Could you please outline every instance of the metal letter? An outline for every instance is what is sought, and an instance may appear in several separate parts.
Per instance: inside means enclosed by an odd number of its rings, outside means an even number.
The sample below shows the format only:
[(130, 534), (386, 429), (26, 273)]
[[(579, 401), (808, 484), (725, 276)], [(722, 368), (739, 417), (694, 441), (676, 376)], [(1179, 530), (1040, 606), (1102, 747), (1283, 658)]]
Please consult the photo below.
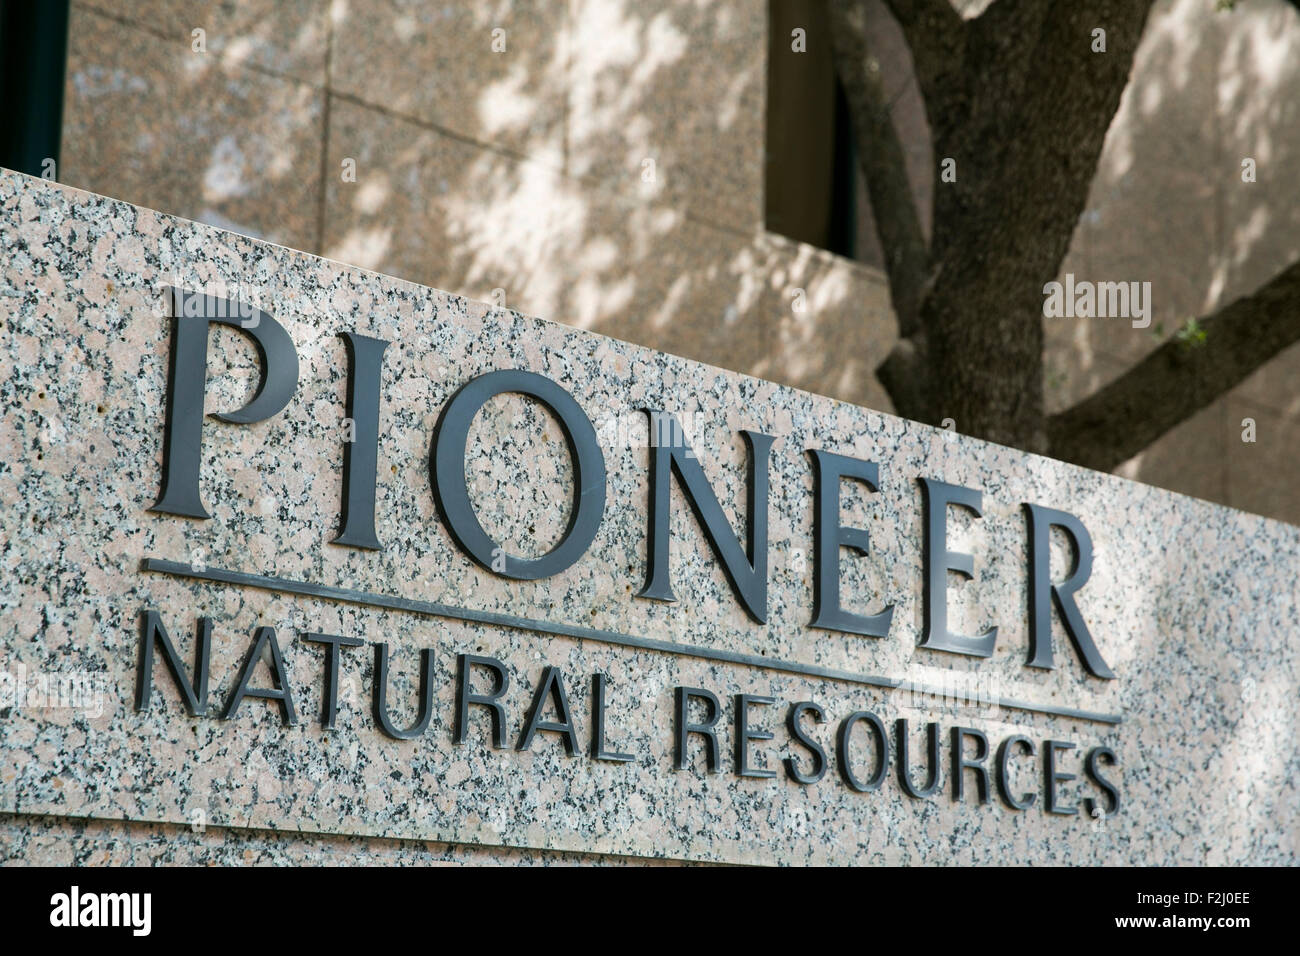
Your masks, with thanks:
[[(478, 376), (460, 388), (441, 412), (433, 440), (431, 474), (436, 504), (449, 532), (460, 548), (482, 567), (515, 580), (534, 580), (553, 575), (570, 567), (584, 554), (594, 538), (603, 515), (606, 492), (606, 474), (603, 456), (590, 420), (570, 394), (549, 378), (522, 370), (498, 370)], [(465, 477), (465, 457), (470, 427), (476, 414), (488, 400), (502, 393), (517, 393), (529, 396), (544, 404), (559, 420), (573, 464), (573, 499), (567, 528), (557, 546), (540, 558), (526, 558), (503, 554), (479, 523), (470, 500)]]
[(1036, 794), (1029, 792), (1024, 793), (1018, 798), (1010, 792), (1009, 760), (1012, 755), (1012, 748), (1018, 745), (1024, 754), (1033, 757), (1036, 753), (1036, 748), (1032, 741), (1023, 736), (1017, 735), (1004, 740), (999, 747), (998, 752), (997, 782), (1000, 795), (1007, 806), (1014, 810), (1026, 810), (1036, 801)]
[(1068, 782), (1077, 778), (1074, 774), (1059, 773), (1056, 767), (1056, 755), (1058, 751), (1066, 751), (1075, 749), (1075, 744), (1056, 740), (1047, 740), (1044, 744), (1044, 761), (1045, 809), (1047, 813), (1061, 815), (1077, 815), (1077, 807), (1061, 809), (1058, 802), (1056, 791), (1056, 782)]
[(362, 639), (319, 633), (304, 633), (302, 636), (305, 641), (326, 645), (325, 683), (323, 697), (321, 724), (324, 729), (335, 729), (336, 722), (340, 647), (355, 647), (363, 644)]
[[(1054, 667), (1049, 592), (1054, 600), (1069, 637), (1089, 673), (1104, 680), (1117, 677), (1101, 656), (1075, 603), (1074, 594), (1088, 581), (1092, 566), (1092, 543), (1089, 533), (1078, 518), (1066, 512), (1025, 502), (1029, 531), (1030, 654), (1026, 665), (1050, 670)], [(1074, 565), (1066, 580), (1058, 584), (1051, 583), (1050, 560), (1050, 535), (1052, 525), (1061, 528), (1073, 542)]]
[(676, 473), (684, 494), (716, 558), (720, 561), (730, 586), (751, 619), (761, 624), (766, 620), (768, 557), (767, 553), (769, 456), (774, 437), (747, 430), (740, 431), (748, 450), (748, 473), (747, 550), (743, 552), (710, 484), (674, 415), (646, 408), (650, 424), (650, 514), (646, 584), (637, 596), (662, 601), (674, 601), (669, 564), (671, 503), (670, 474)]
[(382, 732), (393, 739), (415, 739), (424, 733), (431, 720), (433, 708), (433, 684), (434, 662), (432, 649), (426, 648), (421, 651), (422, 668), (419, 688), (420, 702), (416, 723), (406, 730), (402, 730), (393, 725), (388, 715), (387, 700), (388, 664), (388, 644), (381, 642), (375, 642), (376, 654), (373, 703), (374, 718)]
[(608, 680), (604, 673), (594, 673), (592, 677), (592, 734), (590, 752), (593, 759), (617, 762), (629, 762), (634, 759), (632, 755), (620, 752), (606, 750), (606, 733), (605, 729), (606, 711), (605, 691)]
[[(1095, 747), (1088, 754), (1085, 764), (1085, 771), (1088, 777), (1107, 794), (1109, 806), (1104, 810), (1104, 816), (1112, 816), (1118, 813), (1121, 807), (1120, 793), (1117, 786), (1101, 776), (1098, 764), (1103, 759), (1109, 766), (1115, 766), (1118, 762), (1114, 751), (1106, 747)], [(1090, 817), (1098, 816), (1098, 809), (1095, 802), (1090, 796), (1083, 800), (1085, 810)]]
[[(505, 711), (499, 700), (504, 694), (508, 685), (508, 673), (503, 663), (495, 658), (476, 656), (462, 653), (457, 656), (456, 715), (453, 733), (453, 743), (464, 743), (467, 738), (469, 705), (474, 704), (488, 708), (491, 718), (494, 749), (505, 749)], [(470, 692), (471, 669), (475, 665), (492, 671), (494, 678), (494, 688), (489, 694), (476, 694)]]
[(917, 787), (911, 780), (908, 765), (908, 722), (906, 718), (900, 718), (896, 721), (899, 779), (903, 790), (910, 796), (917, 798), (928, 798), (938, 790), (941, 782), (941, 771), (939, 733), (939, 725), (933, 722), (928, 723), (927, 730), (929, 757), (929, 775), (925, 787)]
[[(989, 802), (989, 773), (984, 763), (989, 754), (989, 744), (986, 735), (976, 729), (957, 726), (952, 728), (952, 757), (953, 801), (961, 803), (964, 796), (964, 784), (963, 773), (967, 768), (975, 771), (977, 802), (982, 805)], [(976, 752), (973, 757), (967, 758), (964, 752), (964, 738), (973, 738), (976, 742)]]
[[(279, 703), (283, 726), (294, 726), (296, 719), (287, 672), (273, 627), (265, 626), (257, 627), (253, 644), (249, 650), (242, 667), (239, 681), (227, 704), (223, 719), (233, 719), (243, 699), (247, 697), (277, 701)], [(273, 689), (250, 689), (248, 684), (264, 650), (270, 647), (272, 676), (277, 687)]]
[(164, 442), (162, 483), (159, 498), (152, 511), (204, 519), (211, 518), (202, 503), (199, 484), (208, 332), (209, 323), (217, 323), (236, 328), (251, 337), (258, 351), (262, 373), (253, 399), (241, 409), (227, 413), (213, 413), (213, 417), (226, 423), (245, 424), (266, 420), (284, 410), (296, 389), (299, 371), (297, 352), (287, 332), (269, 314), (233, 301), (167, 287), (173, 321)]
[(810, 713), (817, 724), (823, 723), (825, 719), (824, 711), (817, 703), (806, 701), (793, 703), (787, 713), (787, 728), (791, 736), (812, 753), (814, 769), (811, 773), (802, 773), (793, 757), (786, 757), (784, 761), (787, 774), (791, 780), (804, 785), (815, 784), (825, 775), (827, 764), (826, 755), (823, 747), (803, 729), (800, 720), (803, 713)]
[[(857, 792), (870, 792), (879, 789), (887, 775), (890, 760), (888, 738), (882, 722), (874, 713), (863, 711), (856, 711), (847, 716), (840, 724), (837, 735), (837, 762), (843, 779), (848, 787)], [(877, 753), (878, 757), (876, 771), (865, 784), (858, 779), (852, 768), (849, 747), (852, 731), (858, 722), (865, 722), (870, 726), (877, 742)]]
[[(525, 727), (519, 739), (516, 749), (521, 751), (529, 750), (537, 730), (562, 734), (566, 753), (572, 757), (580, 751), (578, 737), (563, 684), (562, 673), (554, 666), (546, 666), (543, 671), (526, 717)], [(541, 715), (549, 696), (561, 720), (553, 721), (542, 720)]]
[(771, 740), (775, 737), (772, 732), (750, 728), (748, 710), (750, 705), (773, 705), (776, 701), (773, 697), (742, 694), (736, 694), (734, 698), (735, 737), (734, 742), (735, 774), (742, 777), (771, 778), (776, 776), (776, 771), (750, 767), (748, 760), (748, 744), (750, 740), (760, 741)]
[(996, 640), (997, 626), (991, 627), (978, 637), (956, 634), (948, 631), (947, 604), (947, 575), (950, 570), (973, 580), (974, 559), (970, 554), (950, 552), (947, 548), (946, 525), (948, 504), (961, 505), (981, 517), (982, 492), (932, 479), (920, 478), (926, 529), (924, 539), (924, 634), (919, 646), (929, 649), (980, 657), (991, 657)]
[(895, 605), (888, 605), (883, 611), (868, 616), (844, 610), (841, 605), (840, 580), (840, 548), (847, 548), (865, 557), (869, 551), (869, 536), (867, 531), (840, 525), (840, 483), (843, 478), (851, 478), (861, 482), (874, 492), (878, 490), (878, 466), (874, 463), (819, 450), (808, 450), (813, 461), (816, 508), (814, 518), (815, 573), (814, 578), (814, 615), (810, 626), (873, 637), (887, 636)]
[(383, 549), (375, 530), (375, 507), (383, 353), (390, 342), (342, 331), (349, 359), (346, 417), (353, 422), (354, 432), (344, 444), (344, 462), (341, 511), (342, 529), (332, 543), (374, 550)]
[(179, 656), (171, 643), (157, 611), (141, 609), (141, 645), (137, 678), (136, 711), (148, 712), (151, 701), (154, 643), (161, 643), (165, 662), (177, 687), (182, 693), (188, 713), (192, 716), (205, 716), (207, 706), (209, 666), (212, 625), (211, 618), (198, 617), (196, 633), (194, 675), (192, 688)]
[[(712, 772), (721, 772), (719, 744), (715, 727), (721, 711), (718, 699), (712, 692), (701, 688), (678, 686), (675, 690), (675, 746), (674, 769), (681, 770), (688, 768), (687, 743), (689, 734), (699, 734), (707, 739), (706, 761), (707, 769)], [(704, 700), (706, 707), (706, 720), (700, 724), (689, 721), (689, 704), (692, 699)]]

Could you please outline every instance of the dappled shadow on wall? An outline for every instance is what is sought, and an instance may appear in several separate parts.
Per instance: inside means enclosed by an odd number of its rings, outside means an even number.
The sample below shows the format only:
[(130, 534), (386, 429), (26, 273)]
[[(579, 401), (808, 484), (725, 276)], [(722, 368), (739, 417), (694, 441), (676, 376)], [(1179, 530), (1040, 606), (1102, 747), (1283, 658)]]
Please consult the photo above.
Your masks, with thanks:
[[(1253, 291), (1300, 256), (1300, 203), (1292, 185), (1300, 175), (1300, 128), (1293, 91), (1300, 87), (1300, 15), (1280, 0), (1224, 11), (1189, 0), (1155, 8), (1134, 62), (1133, 76), (1110, 129), (1086, 207), (1061, 273), (1095, 281), (1150, 281), (1150, 325), (1144, 329), (1118, 318), (1047, 319), (1047, 398), (1051, 408), (1064, 408), (1122, 373), (1166, 340), (1180, 334), (1192, 342), (1188, 322)], [(1273, 360), (1233, 393), (1188, 420), (1118, 470), (1126, 476), (1294, 522), (1300, 521), (1300, 497), (1277, 486), (1277, 469), (1288, 467), (1282, 446), (1300, 422), (1300, 393), (1294, 385), (1300, 354), (1294, 349)], [(1243, 444), (1241, 421), (1248, 416), (1266, 424), (1267, 441)]]
[[(469, 107), (452, 118), (432, 106), (408, 105), (417, 116), (380, 111), (371, 102), (332, 102), (324, 254), (484, 300), (667, 351), (878, 407), (889, 407), (872, 371), (886, 353), (893, 332), (883, 291), (871, 274), (761, 230), (765, 26), (740, 5), (663, 4), (653, 8), (601, 1), (582, 5), (567, 25), (555, 24), (536, 43), (505, 23), (508, 70), (500, 79), (468, 94)], [(485, 10), (470, 33), (490, 37), (493, 20)], [(350, 158), (357, 164), (355, 184), (333, 174)], [(849, 336), (862, 344), (849, 354), (842, 347)]]

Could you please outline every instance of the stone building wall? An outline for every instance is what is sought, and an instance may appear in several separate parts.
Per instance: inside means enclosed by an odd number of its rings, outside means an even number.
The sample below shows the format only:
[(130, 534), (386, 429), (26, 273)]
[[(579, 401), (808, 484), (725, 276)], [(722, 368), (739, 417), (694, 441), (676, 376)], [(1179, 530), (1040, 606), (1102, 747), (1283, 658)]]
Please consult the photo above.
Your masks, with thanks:
[[(248, 0), (244, 2), (73, 0), (61, 182), (659, 349), (885, 411), (892, 406), (873, 373), (897, 334), (880, 270), (778, 236), (763, 227), (768, 10), (761, 0), (425, 3), (408, 0)], [(1157, 4), (1064, 271), (1096, 280), (1150, 279), (1162, 334), (1252, 289), (1300, 254), (1300, 125), (1297, 121), (1300, 17), (1281, 0), (1243, 0), (1232, 13), (1216, 12), (1210, 0), (1162, 0)], [(1300, 432), (1300, 350), (1293, 348), (1120, 469), (1130, 478), (1299, 523), (1300, 499), (1293, 482)], [(1101, 319), (1048, 323), (1047, 393), (1060, 408), (1116, 376), (1158, 343), (1158, 336)], [(920, 193), (929, 188), (924, 116), (903, 52), (886, 22), (880, 29), (881, 50)], [(1238, 170), (1245, 155), (1257, 160), (1258, 182), (1242, 185)], [(1258, 443), (1241, 442), (1241, 420), (1255, 419)]]

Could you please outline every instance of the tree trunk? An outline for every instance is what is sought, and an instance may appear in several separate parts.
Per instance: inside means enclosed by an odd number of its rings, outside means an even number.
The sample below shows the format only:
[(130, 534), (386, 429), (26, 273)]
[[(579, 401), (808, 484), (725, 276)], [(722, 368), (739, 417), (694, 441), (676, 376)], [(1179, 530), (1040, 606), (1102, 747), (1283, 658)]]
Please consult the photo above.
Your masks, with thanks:
[(948, 0), (884, 0), (908, 41), (934, 142), (934, 221), (927, 247), (880, 81), (866, 44), (866, 6), (863, 0), (829, 0), (834, 60), (847, 94), (899, 325), (900, 341), (877, 372), (901, 416), (938, 425), (950, 418), (958, 432), (1103, 469), (1111, 469), (1249, 375), (1255, 368), (1300, 338), (1300, 263), (1282, 272), (1269, 285), (1202, 321), (1205, 342), (1199, 350), (1175, 339), (1099, 393), (1048, 420), (1045, 412), (1043, 374), (1043, 288), (1057, 277), (1086, 201), (1110, 123), (1117, 111), (1153, 0), (997, 0), (973, 21), (961, 20)]

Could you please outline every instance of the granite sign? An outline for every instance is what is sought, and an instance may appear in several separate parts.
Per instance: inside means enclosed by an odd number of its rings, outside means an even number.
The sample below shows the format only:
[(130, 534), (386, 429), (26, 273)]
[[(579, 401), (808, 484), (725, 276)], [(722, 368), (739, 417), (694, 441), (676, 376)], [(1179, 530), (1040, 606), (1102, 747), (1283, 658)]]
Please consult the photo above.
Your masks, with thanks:
[[(441, 410), (431, 443), (430, 478), (440, 517), (457, 546), (486, 572), (520, 581), (562, 573), (582, 559), (598, 532), (606, 505), (606, 467), (595, 427), (576, 399), (552, 379), (520, 368), (484, 372), (460, 387)], [(153, 511), (209, 521), (200, 490), (209, 323), (241, 329), (254, 343), (260, 363), (253, 398), (237, 411), (213, 415), (225, 423), (249, 424), (274, 418), (288, 406), (298, 386), (299, 358), (290, 335), (272, 315), (246, 302), (168, 287), (172, 331), (161, 491)], [(479, 524), (466, 481), (466, 453), (472, 421), (489, 401), (505, 393), (521, 394), (545, 406), (561, 430), (573, 465), (568, 522), (554, 547), (537, 559), (508, 554)], [(670, 556), (671, 481), (675, 478), (738, 602), (757, 625), (767, 621), (769, 468), (775, 437), (748, 430), (740, 432), (747, 450), (746, 546), (743, 550), (679, 421), (671, 410), (645, 408), (650, 472), (645, 584), (635, 597), (674, 602)], [(1054, 668), (1049, 595), (1084, 668), (1095, 677), (1114, 680), (1073, 600), (1093, 565), (1091, 537), (1077, 516), (1027, 502), (1030, 646), (1026, 667)], [(840, 578), (842, 548), (869, 556), (869, 532), (840, 524), (840, 486), (848, 479), (877, 490), (880, 465), (823, 449), (807, 450), (816, 477), (812, 499), (814, 628), (885, 639), (891, 627), (893, 604), (869, 616), (845, 609)], [(349, 358), (340, 529), (334, 545), (380, 550), (374, 515), (386, 341), (342, 331)], [(918, 647), (979, 658), (992, 657), (999, 628), (993, 625), (978, 636), (955, 634), (948, 628), (948, 573), (974, 578), (974, 556), (947, 548), (947, 508), (956, 505), (981, 515), (982, 491), (922, 477), (924, 624)], [(954, 725), (950, 737), (953, 799), (961, 800), (968, 775), (975, 782), (977, 802), (989, 802), (991, 770), (1005, 806), (1020, 811), (1035, 803), (1038, 794), (1012, 792), (1011, 758), (1042, 754), (1043, 807), (1047, 813), (1074, 815), (1079, 808), (1062, 804), (1056, 785), (1076, 778), (1058, 763), (1075, 743), (1010, 735), (991, 753), (988, 737), (978, 729)], [(838, 773), (849, 788), (864, 793), (882, 786), (894, 758), (901, 790), (915, 799), (934, 796), (941, 779), (940, 725), (927, 722), (924, 785), (916, 784), (908, 757), (909, 719), (897, 718), (894, 740), (873, 711), (855, 709), (840, 721), (834, 736)], [(199, 617), (194, 674), (188, 675), (157, 610), (143, 609), (136, 707), (150, 708), (156, 645), (191, 716), (207, 714), (212, 620)], [(506, 748), (508, 670), (500, 660), (461, 653), (456, 657), (453, 742), (468, 742), (471, 706), (481, 707), (491, 722), (493, 747)], [(297, 714), (276, 629), (259, 626), (221, 717), (231, 720), (247, 697), (276, 701), (285, 725), (294, 725)], [(672, 711), (673, 768), (688, 769), (690, 737), (700, 737), (708, 770), (721, 771), (719, 696), (705, 688), (677, 686)], [(539, 732), (554, 733), (570, 756), (584, 752), (560, 667), (546, 665), (537, 681), (515, 749), (529, 750)], [(393, 739), (414, 739), (429, 731), (434, 704), (434, 647), (423, 650), (417, 718), (411, 728), (398, 728), (388, 715), (388, 643), (374, 642), (373, 716), (376, 730)], [(827, 770), (826, 748), (808, 725), (826, 722), (827, 709), (815, 701), (795, 701), (783, 714), (789, 740), (804, 758), (784, 757), (785, 777), (802, 785), (817, 783)], [(735, 775), (774, 778), (778, 772), (755, 765), (750, 750), (775, 735), (750, 722), (778, 702), (768, 695), (739, 693), (732, 708)], [(341, 651), (364, 644), (362, 637), (305, 633), (302, 639), (328, 647), (321, 694), (321, 727), (335, 730)], [(146, 559), (144, 570), (324, 595), (321, 588), (268, 575), (253, 576)], [(606, 749), (607, 674), (591, 674), (590, 757), (630, 763), (631, 755)], [(1117, 763), (1112, 748), (1091, 748), (1083, 765), (1089, 780), (1108, 798), (1105, 810), (1088, 795), (1081, 802), (1093, 815), (1119, 812), (1119, 791), (1098, 767)], [(1050, 581), (1048, 545), (1051, 528), (1064, 530), (1072, 549), (1072, 571), (1064, 583)], [(1114, 724), (1120, 717), (999, 699), (1001, 706)], [(872, 739), (871, 773), (864, 780), (851, 747), (859, 724)], [(404, 598), (338, 590), (330, 597), (383, 608)], [(596, 641), (654, 646), (633, 636), (580, 628), (581, 637)], [(275, 687), (251, 688), (254, 671), (265, 656)], [(555, 634), (545, 623), (505, 619), (501, 625)], [(474, 668), (491, 677), (491, 693), (472, 691)], [(429, 613), (466, 620), (465, 609), (441, 608)], [(697, 701), (706, 713), (701, 721), (689, 717)], [(691, 656), (695, 647), (663, 648)]]
[[(17, 843), (35, 838), (35, 816), (243, 828), (302, 845), (328, 833), (360, 839), (334, 856), (364, 858), (379, 837), (491, 847), (747, 862), (1293, 862), (1297, 856), (1295, 571), (1300, 569), (1300, 532), (1285, 525), (675, 358), (83, 193), (5, 173), (0, 179), (9, 378), (4, 388), (3, 778), (6, 827)], [(49, 690), (75, 678), (104, 688), (99, 708), (79, 707)]]

